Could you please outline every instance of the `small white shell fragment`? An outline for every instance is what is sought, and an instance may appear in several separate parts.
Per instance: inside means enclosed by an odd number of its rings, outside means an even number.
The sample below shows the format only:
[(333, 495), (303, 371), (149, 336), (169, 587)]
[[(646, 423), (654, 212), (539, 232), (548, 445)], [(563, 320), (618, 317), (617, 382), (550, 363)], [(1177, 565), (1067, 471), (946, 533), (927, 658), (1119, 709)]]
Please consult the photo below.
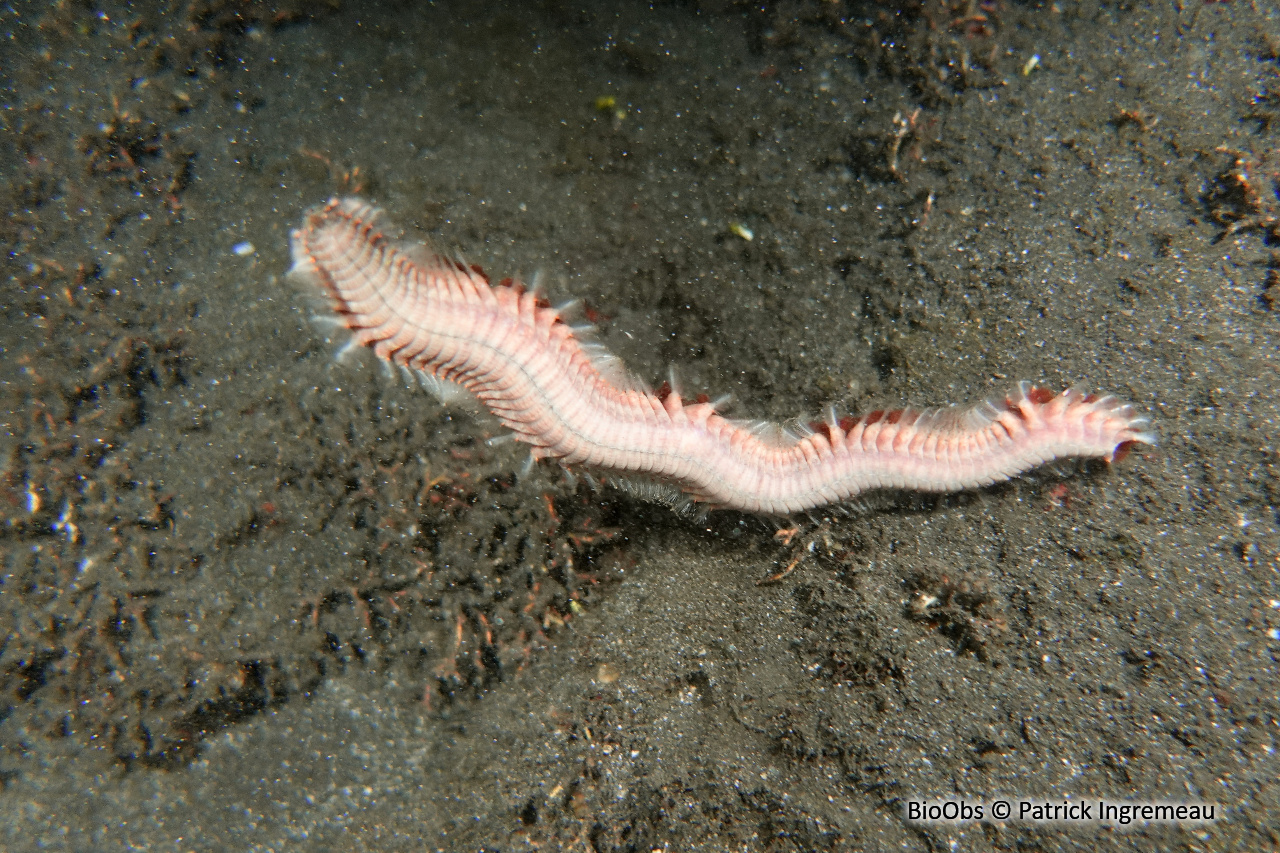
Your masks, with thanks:
[(254, 254), (257, 248), (250, 242), (244, 241), (233, 245), (232, 252), (239, 257), (245, 257)]

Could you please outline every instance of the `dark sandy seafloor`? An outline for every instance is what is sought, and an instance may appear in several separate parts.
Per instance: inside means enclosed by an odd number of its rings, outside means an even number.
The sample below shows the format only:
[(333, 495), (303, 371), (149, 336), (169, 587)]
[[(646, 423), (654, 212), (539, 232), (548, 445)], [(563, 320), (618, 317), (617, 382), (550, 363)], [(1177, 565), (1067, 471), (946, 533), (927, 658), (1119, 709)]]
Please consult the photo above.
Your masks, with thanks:
[[(261, 4), (207, 1), (192, 4), (12, 3), (1, 9), (3, 223), (0, 650), (0, 846), (7, 850), (1272, 850), (1280, 847), (1280, 494), (1277, 374), (1280, 324), (1280, 11), (1265, 3), (907, 3), (895, 14), (879, 3)], [(382, 204), (413, 240), (429, 239), (500, 276), (541, 272), (553, 299), (580, 297), (603, 342), (655, 385), (675, 363), (691, 393), (734, 393), (741, 417), (815, 416), (829, 401), (848, 411), (980, 401), (1021, 379), (1119, 394), (1151, 417), (1160, 442), (1113, 464), (1063, 462), (994, 488), (943, 497), (877, 495), (854, 511), (779, 522), (724, 513), (692, 518), (542, 466), (522, 476), (523, 454), (485, 414), (442, 406), (359, 358), (334, 360), (343, 338), (312, 318), (324, 310), (286, 278), (289, 231), (313, 203), (357, 189)], [(1213, 802), (1218, 820), (1198, 826), (907, 822), (908, 800), (999, 799)]]

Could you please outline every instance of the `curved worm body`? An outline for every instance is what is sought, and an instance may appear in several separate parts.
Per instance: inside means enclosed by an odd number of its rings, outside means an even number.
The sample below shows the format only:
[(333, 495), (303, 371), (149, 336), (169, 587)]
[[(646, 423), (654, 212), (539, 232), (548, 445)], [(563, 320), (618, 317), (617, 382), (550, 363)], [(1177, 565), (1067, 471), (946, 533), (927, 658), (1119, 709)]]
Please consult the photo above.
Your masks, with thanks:
[(323, 288), (357, 344), (371, 347), (380, 359), (465, 387), (540, 457), (593, 467), (622, 478), (641, 477), (671, 486), (691, 500), (718, 507), (780, 516), (844, 501), (870, 489), (895, 488), (940, 492), (983, 486), (1009, 478), (1054, 459), (1071, 456), (1113, 459), (1134, 442), (1153, 442), (1131, 407), (1109, 396), (1096, 397), (1069, 390), (1058, 395), (1022, 383), (1004, 397), (968, 409), (878, 411), (860, 418), (830, 417), (799, 437), (723, 419), (709, 402), (686, 403), (673, 391), (651, 392), (609, 364), (609, 357), (577, 339), (555, 310), (516, 281), (493, 285), (478, 268), (391, 241), (380, 212), (358, 198), (341, 198), (309, 211), (292, 237), (293, 273)]

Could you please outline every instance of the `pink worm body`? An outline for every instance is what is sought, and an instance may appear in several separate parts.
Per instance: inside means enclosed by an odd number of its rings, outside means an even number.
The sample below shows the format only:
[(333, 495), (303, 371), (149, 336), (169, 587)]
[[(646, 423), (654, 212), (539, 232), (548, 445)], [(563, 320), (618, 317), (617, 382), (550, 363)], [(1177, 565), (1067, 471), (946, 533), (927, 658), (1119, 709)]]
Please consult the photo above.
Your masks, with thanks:
[(295, 273), (321, 286), (359, 345), (370, 346), (380, 358), (464, 386), (540, 457), (589, 466), (620, 476), (642, 476), (673, 486), (689, 498), (716, 507), (781, 516), (843, 501), (872, 488), (898, 488), (938, 492), (978, 487), (1005, 480), (1051, 460), (1069, 456), (1113, 458), (1135, 442), (1152, 443), (1131, 407), (1111, 397), (1094, 397), (1069, 390), (1057, 396), (1023, 383), (1003, 399), (966, 409), (880, 411), (859, 419), (832, 417), (805, 436), (770, 440), (756, 429), (721, 418), (710, 403), (685, 404), (675, 392), (659, 394), (611, 380), (552, 308), (518, 283), (491, 284), (480, 270), (421, 250), (400, 248), (384, 235), (380, 212), (359, 199), (345, 197), (309, 211), (291, 239)]

